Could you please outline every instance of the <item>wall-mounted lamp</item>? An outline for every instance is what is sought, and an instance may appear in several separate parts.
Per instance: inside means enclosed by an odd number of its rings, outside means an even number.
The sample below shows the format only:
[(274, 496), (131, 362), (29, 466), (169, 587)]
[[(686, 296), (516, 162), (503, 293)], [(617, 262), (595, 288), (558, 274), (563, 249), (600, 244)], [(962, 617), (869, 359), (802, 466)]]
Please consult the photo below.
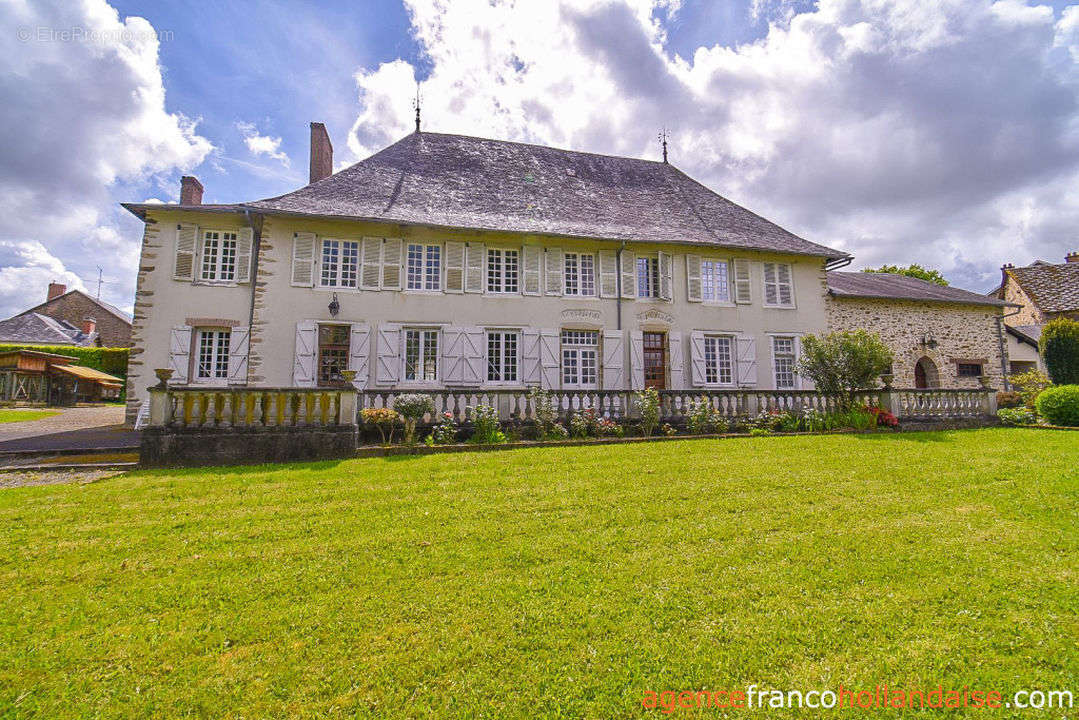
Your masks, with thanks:
[(337, 295), (336, 293), (333, 293), (332, 299), (328, 306), (329, 314), (330, 312), (331, 317), (336, 317), (340, 310), (340, 306)]

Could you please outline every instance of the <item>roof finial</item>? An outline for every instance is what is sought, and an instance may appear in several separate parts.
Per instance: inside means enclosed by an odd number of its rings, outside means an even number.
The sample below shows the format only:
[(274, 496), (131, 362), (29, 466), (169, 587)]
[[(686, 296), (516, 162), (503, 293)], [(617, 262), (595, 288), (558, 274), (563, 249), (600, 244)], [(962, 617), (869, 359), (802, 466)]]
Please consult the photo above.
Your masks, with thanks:
[(668, 132), (666, 127), (663, 127), (658, 137), (661, 141), (662, 145), (663, 163), (666, 164), (668, 163), (668, 155), (667, 148)]
[(416, 96), (414, 101), (416, 134), (420, 132), (421, 118), (421, 106), (420, 83), (418, 80), (416, 86)]

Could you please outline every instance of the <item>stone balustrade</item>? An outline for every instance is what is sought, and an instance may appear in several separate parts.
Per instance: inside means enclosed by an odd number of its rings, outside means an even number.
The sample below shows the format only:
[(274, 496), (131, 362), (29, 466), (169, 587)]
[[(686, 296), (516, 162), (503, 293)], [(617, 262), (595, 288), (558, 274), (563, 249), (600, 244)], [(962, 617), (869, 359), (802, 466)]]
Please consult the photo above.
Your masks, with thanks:
[(161, 426), (179, 429), (302, 428), (319, 428), (356, 425), (356, 392), (350, 389), (266, 388), (186, 388), (155, 389), (150, 390), (150, 411), (149, 426)]

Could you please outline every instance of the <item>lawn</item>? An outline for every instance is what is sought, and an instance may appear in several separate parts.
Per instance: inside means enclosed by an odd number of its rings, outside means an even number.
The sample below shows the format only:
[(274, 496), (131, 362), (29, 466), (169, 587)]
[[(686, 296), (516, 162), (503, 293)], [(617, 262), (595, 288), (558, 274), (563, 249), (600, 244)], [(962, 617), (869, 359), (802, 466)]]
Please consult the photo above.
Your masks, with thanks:
[(59, 411), (30, 409), (0, 409), (0, 424), (5, 423), (24, 422), (38, 420), (58, 415)]
[[(229, 717), (233, 718), (412, 717), (665, 717), (640, 707), (646, 691), (764, 688), (822, 690), (855, 687), (953, 688), (1010, 693), (1022, 689), (1079, 691), (1079, 433), (1014, 429), (958, 432), (684, 441), (586, 448), (546, 448), (239, 469), (137, 472), (87, 485), (53, 485), (0, 491), (0, 717)], [(675, 717), (879, 717), (885, 712), (710, 710), (677, 710)], [(1066, 717), (1014, 711), (925, 711), (920, 717)]]

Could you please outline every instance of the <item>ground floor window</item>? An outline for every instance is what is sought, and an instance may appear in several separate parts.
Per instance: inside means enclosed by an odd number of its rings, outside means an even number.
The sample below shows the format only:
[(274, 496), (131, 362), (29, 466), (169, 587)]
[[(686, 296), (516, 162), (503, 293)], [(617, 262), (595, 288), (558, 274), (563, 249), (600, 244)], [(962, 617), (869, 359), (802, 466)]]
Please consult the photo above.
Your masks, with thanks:
[(773, 361), (775, 389), (795, 389), (797, 384), (796, 365), (796, 342), (794, 337), (773, 336), (772, 341)]
[(957, 364), (957, 373), (958, 377), (968, 377), (975, 378), (981, 376), (983, 373), (983, 367), (981, 363), (972, 363), (962, 362)]
[(598, 388), (598, 357), (599, 333), (595, 331), (573, 330), (564, 330), (561, 335), (562, 353), (562, 383), (564, 388), (593, 389)]
[(437, 370), (438, 362), (438, 331), (433, 329), (405, 329), (404, 380), (416, 382), (436, 382), (438, 378)]
[(705, 336), (703, 350), (704, 358), (705, 380), (706, 384), (733, 384), (733, 338), (729, 336)]
[(509, 383), (518, 381), (518, 333), (513, 331), (487, 331), (487, 343), (488, 363), (487, 378), (488, 382)]
[(195, 377), (197, 381), (210, 382), (217, 380), (227, 380), (228, 374), (228, 361), (231, 333), (227, 330), (198, 330), (197, 335), (197, 353)]
[(347, 369), (349, 353), (350, 329), (349, 325), (320, 325), (318, 336), (318, 385), (323, 386), (334, 386), (343, 383), (342, 371)]

